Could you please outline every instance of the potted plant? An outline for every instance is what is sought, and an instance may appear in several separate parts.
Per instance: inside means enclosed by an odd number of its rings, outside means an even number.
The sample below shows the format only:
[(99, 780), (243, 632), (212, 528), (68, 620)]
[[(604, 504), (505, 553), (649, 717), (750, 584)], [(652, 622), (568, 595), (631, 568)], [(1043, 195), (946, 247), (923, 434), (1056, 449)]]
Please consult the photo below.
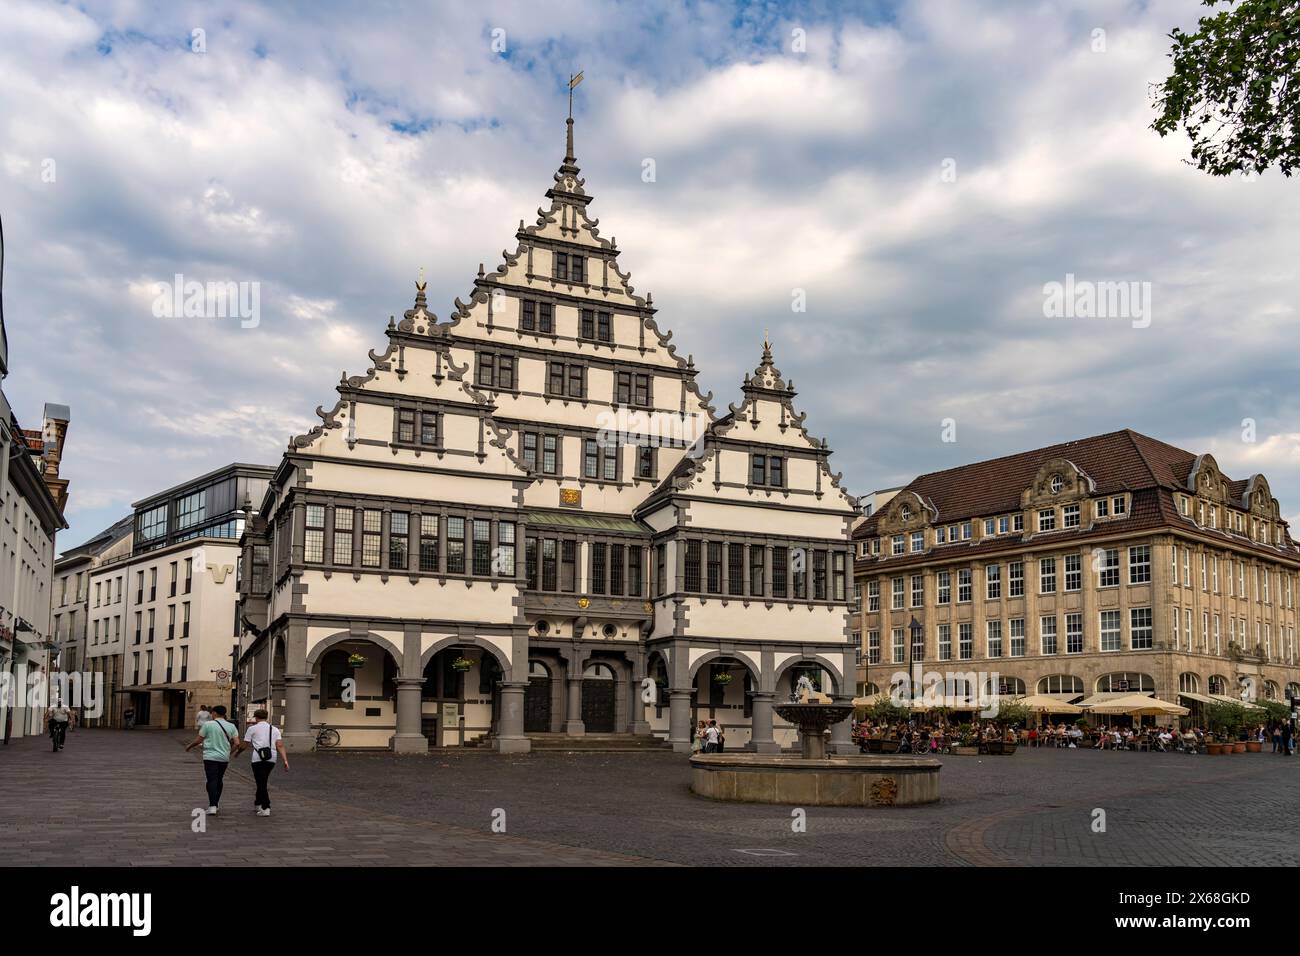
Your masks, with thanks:
[(963, 723), (959, 725), (957, 734), (958, 742), (956, 746), (951, 749), (953, 753), (959, 755), (979, 755), (979, 741), (976, 733), (970, 723)]
[(367, 661), (367, 657), (361, 653), (355, 652), (349, 655), (348, 660), (348, 665), (353, 668), (356, 669), (363, 667)]
[(725, 686), (731, 683), (733, 679), (733, 675), (729, 672), (725, 671), (719, 671), (713, 674), (713, 682), (721, 686)]
[(1016, 702), (1000, 702), (996, 714), (991, 718), (1000, 731), (1000, 739), (988, 741), (987, 752), (991, 754), (1009, 755), (1016, 751), (1017, 743), (1011, 736), (1013, 729), (1030, 719), (1031, 713), (1028, 708)]
[[(1241, 704), (1230, 702), (1217, 702), (1206, 707), (1206, 719), (1218, 745), (1217, 749), (1211, 745), (1207, 745), (1207, 750), (1212, 754), (1224, 754), (1245, 751), (1245, 742), (1236, 740), (1246, 720), (1246, 710)], [(1241, 744), (1240, 751), (1237, 750), (1237, 743)]]
[(473, 666), (473, 660), (459, 656), (452, 661), (452, 668), (457, 671), (462, 672), (469, 671)]

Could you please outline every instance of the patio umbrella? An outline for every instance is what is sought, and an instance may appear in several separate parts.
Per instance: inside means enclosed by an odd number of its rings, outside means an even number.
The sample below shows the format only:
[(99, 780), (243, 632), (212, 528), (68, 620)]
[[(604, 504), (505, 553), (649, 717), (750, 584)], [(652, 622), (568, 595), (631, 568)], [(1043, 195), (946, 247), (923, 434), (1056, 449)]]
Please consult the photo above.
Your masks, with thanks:
[(1089, 709), (1095, 713), (1104, 714), (1124, 714), (1132, 716), (1185, 716), (1190, 712), (1188, 708), (1163, 700), (1138, 694), (1132, 694), (1091, 705)]
[(1035, 694), (1020, 699), (1016, 702), (1038, 713), (1074, 714), (1083, 712), (1083, 708), (1079, 706), (1046, 694)]

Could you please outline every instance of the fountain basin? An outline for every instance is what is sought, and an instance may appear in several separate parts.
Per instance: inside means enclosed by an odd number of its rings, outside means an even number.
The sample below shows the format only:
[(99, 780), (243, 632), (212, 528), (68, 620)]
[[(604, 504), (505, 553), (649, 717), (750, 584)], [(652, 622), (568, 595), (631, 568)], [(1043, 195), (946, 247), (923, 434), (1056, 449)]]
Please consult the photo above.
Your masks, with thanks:
[(720, 801), (819, 806), (903, 806), (929, 803), (938, 801), (940, 761), (925, 757), (836, 756), (814, 759), (792, 756), (725, 752), (721, 754), (702, 754), (691, 757), (692, 791), (699, 796)]

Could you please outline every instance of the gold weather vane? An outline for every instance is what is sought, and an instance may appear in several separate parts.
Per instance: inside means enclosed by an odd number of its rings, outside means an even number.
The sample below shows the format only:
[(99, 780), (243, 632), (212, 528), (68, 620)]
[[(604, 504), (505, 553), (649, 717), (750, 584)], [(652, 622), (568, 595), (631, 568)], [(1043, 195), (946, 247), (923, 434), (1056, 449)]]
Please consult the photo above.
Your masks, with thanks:
[(569, 119), (572, 120), (573, 91), (582, 81), (584, 77), (583, 71), (579, 71), (576, 75), (571, 74), (569, 81)]

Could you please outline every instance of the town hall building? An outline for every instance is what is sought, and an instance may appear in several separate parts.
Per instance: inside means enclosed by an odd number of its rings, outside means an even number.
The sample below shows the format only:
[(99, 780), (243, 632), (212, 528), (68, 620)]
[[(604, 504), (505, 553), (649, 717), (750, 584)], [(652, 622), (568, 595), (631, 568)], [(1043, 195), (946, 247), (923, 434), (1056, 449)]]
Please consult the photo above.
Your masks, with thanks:
[[(314, 747), (321, 723), (337, 732), (341, 745), (420, 753), (432, 746), (488, 746), (507, 753), (584, 737), (689, 749), (697, 721), (715, 719), (724, 727), (728, 748), (770, 752), (795, 744), (796, 732), (773, 714), (803, 674), (838, 703), (852, 700), (857, 649), (851, 635), (853, 500), (829, 466), (830, 448), (808, 431), (767, 339), (734, 404), (721, 414), (696, 384), (697, 370), (661, 325), (651, 296), (635, 294), (618, 248), (589, 215), (590, 196), (576, 166), (570, 117), (564, 157), (534, 224), (519, 223), (515, 248), (493, 269), (479, 268), (471, 294), (444, 320), (428, 308), (424, 283), (363, 374), (342, 375), (334, 403), (317, 409), (321, 424), (291, 441), (262, 501), (249, 501), (240, 580), (242, 610), (241, 707), (270, 706), (291, 750)], [(849, 752), (848, 723), (840, 723), (831, 743)]]

